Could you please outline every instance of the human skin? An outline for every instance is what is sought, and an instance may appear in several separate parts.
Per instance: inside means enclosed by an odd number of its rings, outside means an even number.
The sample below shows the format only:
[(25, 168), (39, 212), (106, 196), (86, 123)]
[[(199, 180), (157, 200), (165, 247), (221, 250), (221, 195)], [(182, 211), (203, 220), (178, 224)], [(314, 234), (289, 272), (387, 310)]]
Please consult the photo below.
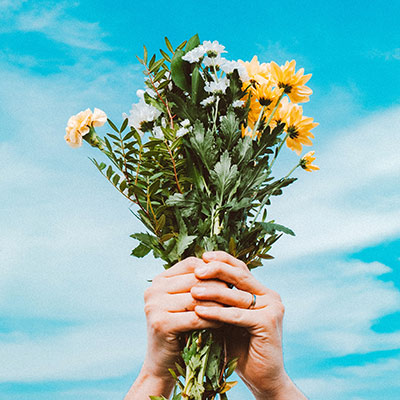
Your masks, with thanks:
[[(252, 392), (257, 400), (302, 400), (306, 399), (289, 378), (284, 368), (282, 349), (282, 323), (284, 311), (280, 296), (257, 281), (248, 269), (245, 263), (222, 251), (204, 253), (202, 260), (192, 257), (184, 260), (156, 277), (151, 286), (145, 293), (145, 309), (148, 333), (148, 347), (144, 363), (138, 377), (124, 400), (147, 400), (150, 395), (169, 397), (174, 385), (174, 381), (168, 371), (179, 359), (179, 334), (196, 329), (211, 328), (230, 325), (226, 332), (228, 354), (230, 358), (238, 357), (237, 373)], [(256, 304), (249, 309), (253, 299), (252, 293), (256, 295)], [(230, 289), (224, 282), (234, 285), (235, 289)]]

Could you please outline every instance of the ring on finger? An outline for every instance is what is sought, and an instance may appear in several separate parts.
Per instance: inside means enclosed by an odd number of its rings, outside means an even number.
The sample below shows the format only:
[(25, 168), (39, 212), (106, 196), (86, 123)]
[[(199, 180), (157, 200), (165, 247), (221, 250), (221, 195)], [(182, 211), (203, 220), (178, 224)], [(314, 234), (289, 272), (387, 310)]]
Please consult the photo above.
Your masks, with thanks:
[(252, 297), (252, 299), (251, 304), (246, 308), (250, 309), (255, 307), (257, 299), (255, 294), (252, 294), (250, 293)]

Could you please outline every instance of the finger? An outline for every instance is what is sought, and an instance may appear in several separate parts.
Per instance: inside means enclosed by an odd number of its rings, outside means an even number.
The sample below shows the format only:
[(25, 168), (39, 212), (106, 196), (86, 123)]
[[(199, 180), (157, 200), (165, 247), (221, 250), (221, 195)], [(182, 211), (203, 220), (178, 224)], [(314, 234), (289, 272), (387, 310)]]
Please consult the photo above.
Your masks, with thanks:
[(243, 309), (235, 307), (211, 307), (195, 306), (195, 312), (200, 318), (208, 320), (216, 321), (250, 329), (255, 327), (259, 324), (258, 319), (260, 318), (256, 318), (256, 313), (258, 313), (262, 310), (251, 310)]
[(159, 284), (164, 285), (168, 293), (172, 294), (177, 293), (181, 293), (190, 292), (190, 289), (200, 281), (196, 277), (193, 272), (192, 273), (188, 273), (171, 277), (166, 278)]
[(187, 293), (182, 293), (171, 295), (169, 296), (168, 301), (166, 298), (166, 302), (168, 305), (167, 311), (172, 313), (190, 311), (194, 311), (195, 305), (210, 306), (222, 306), (214, 301), (209, 301), (205, 300), (205, 301), (195, 299), (189, 292)]
[(168, 324), (172, 333), (178, 333), (190, 331), (199, 329), (216, 328), (220, 327), (221, 323), (217, 321), (213, 321), (208, 319), (204, 319), (200, 317), (193, 311), (188, 311), (181, 313), (172, 313), (168, 314)]
[(284, 313), (284, 307), (282, 303), (278, 302), (275, 302), (270, 305), (261, 309), (251, 310), (238, 308), (236, 307), (210, 307), (196, 306), (195, 309), (196, 314), (201, 318), (221, 322), (245, 328), (250, 331), (254, 328), (261, 327), (266, 327), (273, 330), (280, 329)]
[(232, 266), (242, 268), (246, 270), (248, 270), (248, 268), (246, 264), (242, 261), (238, 259), (226, 252), (222, 251), (210, 251), (212, 252), (207, 252), (203, 253), (203, 260), (206, 262), (214, 261), (218, 261), (230, 264)]
[(192, 287), (191, 292), (192, 296), (197, 300), (208, 301), (214, 301), (227, 306), (231, 306), (240, 308), (247, 309), (251, 307), (252, 309), (266, 307), (265, 301), (263, 301), (265, 296), (257, 296), (255, 304), (253, 304), (254, 296), (250, 293), (245, 291), (239, 290), (234, 290), (227, 288), (223, 288), (210, 286), (205, 282)]
[(204, 264), (204, 261), (198, 258), (194, 257), (189, 257), (179, 262), (159, 275), (161, 277), (170, 277), (187, 273), (193, 272), (197, 265), (198, 266)]
[(225, 263), (217, 261), (212, 261), (204, 265), (200, 265), (194, 270), (195, 274), (198, 279), (219, 279), (231, 284), (239, 289), (259, 295), (265, 294), (268, 290), (262, 284), (258, 282), (248, 270), (246, 271), (241, 268), (234, 267)]

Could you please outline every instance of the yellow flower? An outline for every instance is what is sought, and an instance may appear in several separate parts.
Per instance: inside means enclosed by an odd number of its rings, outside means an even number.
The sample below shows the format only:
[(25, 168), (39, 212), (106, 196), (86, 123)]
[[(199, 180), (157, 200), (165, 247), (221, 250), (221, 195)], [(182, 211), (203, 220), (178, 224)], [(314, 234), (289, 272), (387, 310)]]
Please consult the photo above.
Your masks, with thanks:
[(294, 105), (293, 103), (290, 103), (287, 97), (283, 97), (278, 106), (270, 123), (271, 128), (275, 128), (278, 124), (284, 123), (287, 124), (290, 113)]
[(302, 145), (312, 145), (310, 138), (314, 138), (314, 136), (311, 132), (311, 128), (312, 129), (320, 124), (313, 122), (313, 118), (305, 117), (302, 114), (302, 107), (296, 104), (293, 104), (288, 114), (286, 125), (286, 129), (288, 136), (286, 142), (287, 146), (298, 154), (300, 154), (302, 150)]
[(107, 116), (103, 111), (96, 108), (94, 110), (94, 114), (89, 108), (84, 111), (82, 111), (77, 114), (70, 117), (67, 124), (66, 130), (66, 134), (64, 138), (69, 145), (74, 148), (82, 146), (82, 137), (86, 135), (90, 132), (90, 128), (94, 126), (98, 127), (103, 125), (107, 120)]
[(267, 80), (269, 80), (271, 72), (270, 71), (270, 64), (264, 63), (260, 64), (258, 60), (257, 56), (254, 56), (250, 62), (246, 61), (239, 60), (246, 68), (247, 73), (250, 79), (249, 82), (245, 82), (247, 88), (250, 84), (253, 86), (257, 86), (257, 84), (261, 84)]
[(242, 137), (248, 136), (252, 137), (252, 129), (248, 126), (242, 126), (241, 130), (242, 132)]
[(321, 169), (317, 166), (315, 165), (312, 165), (312, 162), (316, 159), (313, 156), (315, 152), (316, 151), (310, 151), (301, 158), (300, 162), (300, 166), (307, 171), (312, 172), (313, 170), (317, 170)]
[(252, 95), (258, 102), (261, 106), (268, 107), (272, 109), (275, 105), (280, 95), (279, 90), (273, 87), (271, 81), (267, 81), (256, 86), (251, 89)]
[(271, 76), (271, 80), (288, 95), (291, 101), (295, 103), (305, 102), (309, 101), (309, 97), (312, 93), (311, 89), (305, 85), (311, 77), (311, 74), (304, 75), (304, 69), (302, 68), (295, 73), (295, 67), (296, 63), (294, 59), (289, 63), (287, 60), (284, 66), (278, 66), (273, 60), (270, 65)]

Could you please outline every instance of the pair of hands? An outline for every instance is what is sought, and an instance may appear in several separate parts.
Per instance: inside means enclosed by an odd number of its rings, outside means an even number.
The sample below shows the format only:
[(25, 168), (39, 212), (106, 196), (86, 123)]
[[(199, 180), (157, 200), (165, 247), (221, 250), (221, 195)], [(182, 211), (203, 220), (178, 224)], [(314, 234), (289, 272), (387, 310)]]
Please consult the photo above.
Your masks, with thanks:
[[(279, 295), (258, 282), (250, 272), (245, 263), (224, 252), (217, 251), (204, 253), (203, 259), (191, 257), (184, 260), (157, 276), (145, 293), (145, 310), (147, 322), (148, 346), (145, 360), (140, 374), (127, 396), (125, 400), (147, 399), (151, 395), (168, 397), (175, 384), (167, 368), (174, 368), (179, 359), (180, 348), (179, 337), (182, 332), (207, 328), (216, 328), (226, 324), (231, 325), (227, 333), (228, 358), (238, 358), (237, 372), (257, 399), (305, 399), (290, 380), (284, 369), (282, 351), (282, 324), (284, 309)], [(256, 297), (256, 304), (250, 308), (254, 293)], [(234, 285), (236, 289), (229, 289), (226, 283)]]

